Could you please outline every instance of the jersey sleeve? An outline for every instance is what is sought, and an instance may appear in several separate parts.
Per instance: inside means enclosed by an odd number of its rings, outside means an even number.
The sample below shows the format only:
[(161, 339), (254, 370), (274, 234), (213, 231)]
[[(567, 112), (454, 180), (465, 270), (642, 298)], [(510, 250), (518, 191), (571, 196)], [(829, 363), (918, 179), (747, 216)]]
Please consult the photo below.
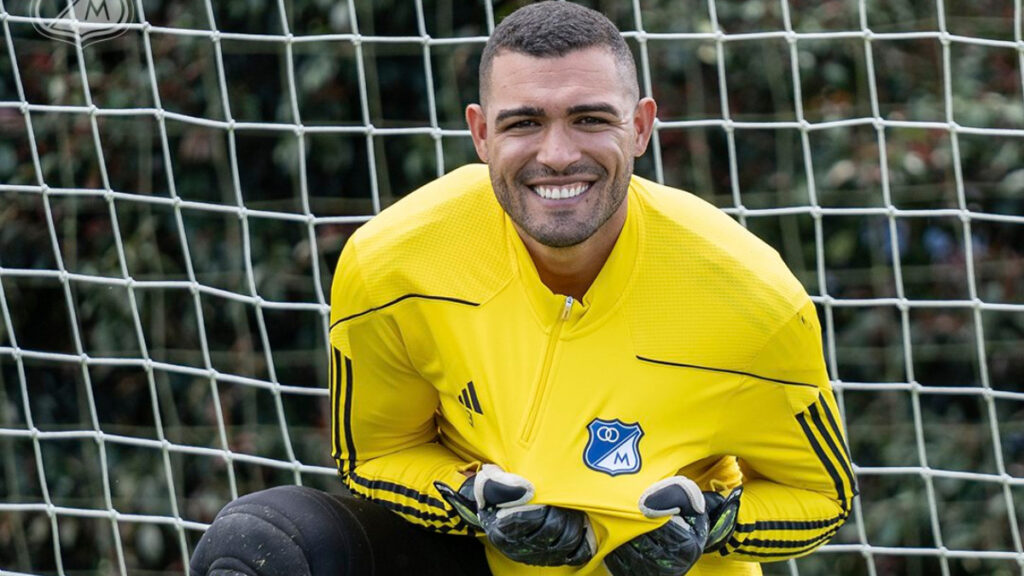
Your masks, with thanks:
[(457, 489), (466, 478), (462, 471), (474, 468), (477, 464), (465, 462), (439, 443), (435, 416), (439, 402), (437, 392), (412, 366), (397, 324), (389, 312), (388, 303), (373, 302), (362, 279), (354, 242), (350, 240), (341, 255), (332, 288), (331, 309), (329, 390), (331, 405), (332, 455), (336, 461), (341, 478), (353, 494), (375, 501), (413, 523), (444, 533), (468, 533), (469, 527), (439, 496), (432, 482), (440, 480)]
[(737, 456), (743, 476), (743, 487), (736, 528), (730, 540), (719, 552), (733, 559), (760, 562), (783, 560), (808, 554), (829, 540), (849, 515), (857, 488), (841, 422), (825, 369), (821, 346), (820, 328), (813, 303), (808, 299), (805, 305), (777, 331), (752, 364), (747, 380), (727, 402), (719, 450)]

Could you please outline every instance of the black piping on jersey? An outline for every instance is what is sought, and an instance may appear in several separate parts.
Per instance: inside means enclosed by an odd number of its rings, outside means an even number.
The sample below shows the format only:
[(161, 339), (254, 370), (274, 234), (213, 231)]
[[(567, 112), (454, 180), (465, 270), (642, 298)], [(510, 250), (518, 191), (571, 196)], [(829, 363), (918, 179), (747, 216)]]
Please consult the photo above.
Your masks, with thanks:
[(454, 303), (472, 306), (479, 306), (479, 303), (457, 298), (444, 296), (410, 293), (401, 296), (386, 303), (342, 318), (332, 323), (330, 327), (331, 329), (340, 324), (367, 314), (387, 308), (405, 300), (414, 298), (449, 302)]
[(708, 371), (732, 374), (750, 377), (765, 381), (788, 385), (815, 388), (819, 388), (816, 385), (802, 382), (790, 381), (763, 376), (756, 374), (737, 370), (705, 366), (654, 359), (637, 355), (636, 359), (649, 363)]

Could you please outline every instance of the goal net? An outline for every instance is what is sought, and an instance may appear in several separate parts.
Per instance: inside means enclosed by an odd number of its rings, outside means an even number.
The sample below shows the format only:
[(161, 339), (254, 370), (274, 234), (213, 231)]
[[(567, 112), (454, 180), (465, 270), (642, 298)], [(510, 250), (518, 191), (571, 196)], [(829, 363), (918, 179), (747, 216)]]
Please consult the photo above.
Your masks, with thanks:
[[(190, 552), (220, 507), (242, 494), (285, 482), (339, 490), (330, 456), (326, 383), (329, 284), (335, 261), (350, 233), (412, 188), (475, 158), (461, 111), (476, 98), (476, 63), (492, 25), (516, 7), (511, 2), (435, 0), (0, 0), (0, 574), (186, 574)], [(700, 194), (774, 246), (813, 296), (822, 319), (827, 364), (844, 418), (861, 491), (850, 520), (829, 545), (805, 559), (764, 565), (768, 575), (1024, 575), (1024, 19), (1020, 0), (705, 0), (591, 1), (617, 23), (638, 57), (642, 92), (657, 98), (660, 108), (652, 149), (636, 166), (641, 175)]]

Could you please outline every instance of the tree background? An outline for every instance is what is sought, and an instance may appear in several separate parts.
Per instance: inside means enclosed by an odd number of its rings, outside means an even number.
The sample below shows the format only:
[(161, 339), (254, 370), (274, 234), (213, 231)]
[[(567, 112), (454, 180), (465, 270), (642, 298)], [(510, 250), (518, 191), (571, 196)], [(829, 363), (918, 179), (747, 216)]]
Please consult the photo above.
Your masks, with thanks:
[[(44, 37), (20, 17), (32, 13), (28, 0), (0, 0), (0, 372), (0, 509), (0, 570), (56, 574), (55, 537), (64, 574), (117, 574), (119, 553), (131, 574), (177, 574), (200, 533), (195, 527), (59, 513), (50, 518), (41, 502), (82, 510), (114, 510), (207, 523), (233, 495), (294, 481), (338, 491), (327, 446), (325, 300), (337, 255), (359, 221), (443, 172), (476, 159), (462, 121), (464, 105), (477, 100), (476, 67), (490, 17), (499, 20), (523, 2), (256, 0), (139, 0), (133, 21), (152, 25), (81, 49)], [(836, 537), (837, 551), (764, 567), (767, 574), (1024, 574), (1019, 535), (1024, 523), (1024, 49), (1021, 9), (1010, 0), (763, 0), (702, 2), (602, 0), (583, 3), (607, 13), (626, 34), (641, 64), (641, 84), (660, 102), (657, 144), (637, 165), (638, 174), (692, 191), (733, 214), (778, 250), (812, 295), (821, 297), (827, 360), (840, 397), (861, 487), (858, 510)], [(1013, 559), (884, 553), (880, 547), (936, 549), (939, 539), (948, 549), (1018, 553)], [(96, 432), (203, 449), (166, 451), (152, 445), (98, 440)], [(286, 462), (285, 468), (221, 455), (225, 444), (233, 453)], [(710, 8), (729, 39), (718, 47)], [(799, 36), (794, 59), (785, 34), (787, 23)], [(150, 358), (158, 368), (105, 360)], [(936, 31), (953, 34), (946, 56)], [(425, 55), (422, 30), (439, 41)], [(253, 382), (288, 386), (279, 396)], [(102, 110), (149, 109), (139, 114), (102, 114)], [(949, 122), (992, 132), (951, 131)], [(964, 209), (994, 217), (960, 220)], [(274, 307), (263, 303), (309, 303), (305, 308)], [(293, 471), (291, 458), (318, 470)], [(33, 431), (72, 433), (33, 439)], [(798, 113), (816, 129), (801, 132)], [(926, 33), (894, 39), (885, 33)], [(955, 37), (1004, 42), (956, 42)]]

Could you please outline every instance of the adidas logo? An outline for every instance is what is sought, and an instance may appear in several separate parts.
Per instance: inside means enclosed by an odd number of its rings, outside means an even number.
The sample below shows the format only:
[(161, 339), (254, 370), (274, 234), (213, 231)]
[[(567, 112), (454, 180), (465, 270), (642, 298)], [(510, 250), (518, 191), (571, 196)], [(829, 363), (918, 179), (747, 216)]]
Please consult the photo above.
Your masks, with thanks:
[(459, 403), (463, 405), (468, 411), (483, 415), (482, 411), (473, 382), (471, 380), (462, 390), (459, 399)]

